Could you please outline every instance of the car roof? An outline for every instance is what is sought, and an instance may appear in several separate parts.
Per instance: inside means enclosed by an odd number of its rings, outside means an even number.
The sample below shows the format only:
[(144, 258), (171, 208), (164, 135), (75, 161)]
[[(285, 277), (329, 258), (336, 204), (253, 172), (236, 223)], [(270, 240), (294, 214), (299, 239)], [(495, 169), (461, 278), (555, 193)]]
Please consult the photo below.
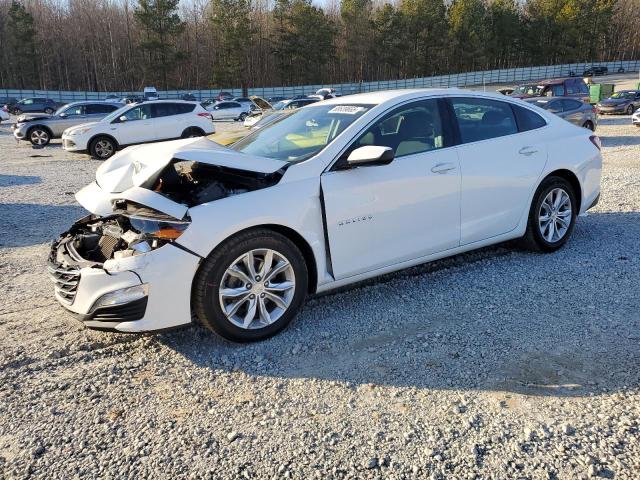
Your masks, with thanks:
[(505, 96), (494, 92), (483, 92), (471, 90), (464, 90), (457, 88), (427, 88), (423, 89), (409, 89), (389, 90), (355, 94), (351, 95), (333, 98), (317, 102), (324, 105), (331, 104), (363, 104), (376, 105), (394, 101), (395, 100), (409, 100), (422, 97), (426, 95), (441, 96), (462, 95), (467, 96), (488, 97), (498, 99), (505, 100)]
[(118, 105), (122, 106), (122, 104), (118, 102), (112, 102), (101, 100), (86, 100), (84, 101), (80, 101), (70, 102), (65, 105), (67, 106), (71, 106), (82, 105), (91, 104), (110, 105)]
[(567, 80), (582, 80), (578, 77), (567, 77), (563, 78), (560, 78), (543, 80), (537, 83), (536, 85), (554, 85), (563, 83)]

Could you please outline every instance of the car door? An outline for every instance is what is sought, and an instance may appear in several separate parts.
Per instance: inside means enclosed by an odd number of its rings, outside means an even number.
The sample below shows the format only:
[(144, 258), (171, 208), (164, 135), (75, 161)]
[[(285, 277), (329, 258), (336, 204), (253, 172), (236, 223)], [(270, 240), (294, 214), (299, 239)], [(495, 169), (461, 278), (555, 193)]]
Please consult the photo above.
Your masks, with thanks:
[[(403, 262), (459, 246), (460, 224), (460, 172), (456, 150), (451, 145), (452, 137), (443, 102), (434, 98), (411, 102), (395, 109), (371, 125), (346, 151), (331, 169), (322, 175), (321, 181), (332, 267), (336, 279), (343, 278)], [(396, 158), (387, 165), (350, 168), (345, 159), (352, 150), (365, 145), (387, 146), (394, 150)]]
[(580, 126), (584, 123), (583, 114), (582, 110), (583, 102), (579, 100), (569, 99), (561, 99), (562, 107), (563, 112), (562, 117), (566, 120), (576, 125)]
[(157, 137), (160, 140), (179, 138), (187, 126), (185, 123), (186, 119), (186, 116), (181, 114), (181, 107), (186, 104), (182, 104), (172, 103), (166, 102), (154, 104), (154, 124), (156, 129)]
[(147, 142), (156, 140), (157, 136), (152, 117), (152, 105), (148, 103), (136, 106), (123, 113), (120, 117), (112, 121), (110, 127), (110, 131), (121, 146)]
[(56, 136), (61, 136), (65, 129), (91, 121), (86, 114), (86, 105), (81, 104), (79, 105), (73, 105), (67, 108), (58, 115), (53, 122), (50, 122), (50, 127), (55, 137)]
[[(461, 245), (466, 245), (510, 232), (516, 228), (523, 213), (529, 209), (528, 201), (538, 178), (544, 167), (547, 157), (546, 146), (538, 131), (547, 124), (544, 119), (529, 109), (486, 97), (451, 97), (450, 103), (457, 121), (461, 143), (456, 149), (459, 155), (461, 174)], [(527, 129), (525, 122), (526, 117), (537, 121), (537, 127)], [(524, 119), (516, 121), (516, 114)]]

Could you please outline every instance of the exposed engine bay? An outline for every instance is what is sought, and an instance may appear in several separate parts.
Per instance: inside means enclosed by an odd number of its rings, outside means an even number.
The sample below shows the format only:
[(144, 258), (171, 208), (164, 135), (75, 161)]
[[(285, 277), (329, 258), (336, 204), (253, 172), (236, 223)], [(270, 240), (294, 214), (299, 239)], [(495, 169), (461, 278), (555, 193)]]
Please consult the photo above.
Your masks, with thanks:
[(269, 187), (278, 183), (284, 173), (284, 168), (273, 173), (263, 173), (241, 170), (198, 162), (175, 159), (155, 175), (151, 177), (141, 186), (161, 194), (174, 201), (191, 207), (223, 198), (251, 191)]
[(64, 233), (57, 242), (54, 249), (55, 263), (69, 267), (74, 266), (85, 267), (100, 266), (109, 259), (119, 259), (149, 252), (180, 236), (189, 224), (189, 220), (179, 221), (172, 219), (155, 218), (140, 216), (128, 216), (117, 214), (108, 217), (88, 216), (75, 223), (69, 231)]

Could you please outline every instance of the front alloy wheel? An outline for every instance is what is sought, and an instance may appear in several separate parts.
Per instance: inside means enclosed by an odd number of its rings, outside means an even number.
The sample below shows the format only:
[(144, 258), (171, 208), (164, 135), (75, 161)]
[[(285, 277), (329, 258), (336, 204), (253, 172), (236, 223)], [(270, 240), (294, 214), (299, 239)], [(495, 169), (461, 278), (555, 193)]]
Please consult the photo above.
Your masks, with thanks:
[(104, 137), (100, 137), (95, 140), (91, 143), (90, 150), (90, 154), (95, 158), (101, 160), (105, 160), (111, 157), (116, 151), (116, 147), (113, 141), (108, 138)]
[(283, 254), (271, 249), (258, 249), (250, 251), (236, 259), (226, 270), (221, 282), (219, 290), (219, 297), (220, 305), (228, 320), (239, 328), (248, 329), (264, 328), (278, 320), (291, 304), (295, 290), (295, 274), (290, 262)]
[(197, 317), (202, 324), (226, 339), (239, 342), (257, 341), (270, 337), (287, 326), (294, 317), (304, 301), (307, 292), (308, 274), (304, 257), (298, 247), (287, 237), (277, 232), (260, 228), (239, 233), (225, 241), (209, 255), (200, 268), (193, 282), (192, 304)]
[(632, 115), (634, 111), (633, 105), (631, 103), (627, 108), (625, 113), (628, 115)]
[(38, 146), (44, 146), (48, 144), (50, 140), (50, 135), (46, 130), (39, 128), (33, 128), (29, 133), (29, 140), (33, 145)]

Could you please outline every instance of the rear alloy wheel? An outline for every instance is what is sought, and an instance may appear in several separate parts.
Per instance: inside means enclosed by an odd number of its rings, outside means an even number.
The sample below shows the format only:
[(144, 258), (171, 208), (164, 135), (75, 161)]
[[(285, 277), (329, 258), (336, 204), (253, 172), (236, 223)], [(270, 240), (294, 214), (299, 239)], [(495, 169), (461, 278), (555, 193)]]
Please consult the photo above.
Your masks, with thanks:
[(591, 121), (587, 121), (583, 124), (583, 128), (590, 129), (588, 130), (594, 131), (594, 125)]
[(181, 138), (195, 138), (199, 137), (204, 136), (204, 132), (201, 129), (194, 127), (185, 130), (182, 134)]
[(193, 304), (197, 317), (205, 326), (226, 339), (238, 342), (256, 341), (270, 337), (287, 326), (294, 317), (304, 300), (307, 290), (307, 270), (303, 255), (293, 242), (286, 237), (273, 231), (260, 229), (241, 233), (223, 244), (206, 259), (194, 281)]
[(45, 114), (49, 114), (50, 115), (54, 113), (54, 110), (50, 108), (45, 108), (44, 111)]
[(46, 146), (50, 141), (50, 136), (49, 132), (45, 129), (39, 127), (35, 127), (29, 131), (28, 138), (32, 145), (37, 146)]
[(565, 179), (558, 177), (549, 177), (543, 181), (534, 196), (528, 220), (527, 230), (523, 240), (524, 246), (530, 250), (542, 252), (552, 252), (563, 246), (569, 238), (574, 228), (578, 208), (573, 188)]
[(89, 149), (90, 153), (93, 158), (101, 160), (105, 160), (111, 157), (116, 151), (116, 147), (115, 142), (111, 139), (107, 137), (98, 137), (91, 142)]
[(244, 122), (245, 118), (246, 120), (247, 114), (245, 113), (241, 113), (239, 117), (239, 121)]
[(632, 115), (634, 111), (633, 105), (631, 103), (627, 108), (625, 112), (628, 115)]

